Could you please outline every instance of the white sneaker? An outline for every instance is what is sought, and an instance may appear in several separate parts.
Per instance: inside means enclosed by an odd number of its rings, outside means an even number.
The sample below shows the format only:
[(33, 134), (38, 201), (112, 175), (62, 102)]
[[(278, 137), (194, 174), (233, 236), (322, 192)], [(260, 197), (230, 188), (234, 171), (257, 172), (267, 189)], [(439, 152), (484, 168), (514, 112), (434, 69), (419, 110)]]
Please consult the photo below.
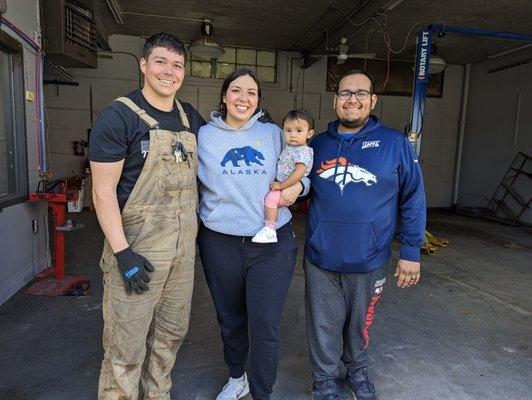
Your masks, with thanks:
[(277, 241), (277, 235), (275, 230), (269, 227), (264, 226), (264, 227), (259, 230), (252, 239), (252, 242), (259, 243), (276, 243)]
[(249, 386), (247, 376), (245, 372), (242, 377), (238, 378), (232, 378), (230, 377), (227, 383), (217, 397), (216, 400), (236, 400), (241, 399), (246, 396), (249, 392)]

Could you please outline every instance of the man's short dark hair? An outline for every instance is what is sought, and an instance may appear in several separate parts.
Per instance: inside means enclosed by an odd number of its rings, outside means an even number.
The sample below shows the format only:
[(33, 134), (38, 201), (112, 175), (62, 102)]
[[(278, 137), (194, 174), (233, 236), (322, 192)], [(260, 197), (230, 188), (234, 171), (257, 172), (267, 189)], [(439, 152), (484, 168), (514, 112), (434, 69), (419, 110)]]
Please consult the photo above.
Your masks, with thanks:
[(354, 75), (358, 75), (358, 74), (366, 76), (370, 81), (370, 91), (372, 94), (375, 93), (375, 80), (372, 76), (365, 72), (361, 70), (356, 69), (352, 69), (343, 74), (338, 80), (338, 87), (339, 89), (339, 84), (342, 79), (348, 76)]
[(154, 48), (158, 47), (162, 47), (170, 51), (183, 55), (185, 63), (187, 59), (187, 53), (184, 45), (182, 41), (175, 36), (171, 34), (165, 33), (157, 33), (148, 38), (145, 43), (143, 49), (143, 54), (142, 56), (146, 61)]
[(309, 112), (304, 109), (296, 109), (294, 110), (289, 111), (282, 121), (282, 125), (284, 126), (285, 122), (289, 121), (300, 120), (306, 121), (309, 127), (309, 131), (314, 129), (314, 121)]

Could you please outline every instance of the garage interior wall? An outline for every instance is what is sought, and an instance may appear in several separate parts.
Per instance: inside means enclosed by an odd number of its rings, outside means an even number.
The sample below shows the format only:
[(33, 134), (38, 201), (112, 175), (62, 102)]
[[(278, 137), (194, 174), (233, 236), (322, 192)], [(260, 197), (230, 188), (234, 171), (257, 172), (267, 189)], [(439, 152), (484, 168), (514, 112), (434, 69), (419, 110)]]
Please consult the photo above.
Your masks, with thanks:
[[(101, 111), (110, 101), (129, 92), (137, 87), (137, 65), (133, 56), (112, 53), (112, 59), (98, 58), (98, 69), (68, 69), (79, 83), (79, 87), (48, 85), (45, 89), (50, 158), (55, 179), (82, 173), (86, 158), (73, 155), (72, 142), (86, 139), (86, 131), (90, 126), (89, 85), (92, 86), (94, 111)], [(463, 66), (449, 66), (446, 71), (443, 98), (428, 98), (426, 107), (425, 132), (421, 159), (423, 166), (429, 207), (450, 207), (452, 200), (452, 183), (463, 74)], [(278, 84), (263, 84), (263, 104), (277, 122), (281, 121), (286, 112), (296, 107), (303, 107), (309, 110), (315, 119), (317, 132), (323, 131), (335, 115), (332, 108), (333, 94), (325, 90), (326, 80), (326, 59), (318, 61), (300, 75), (299, 86), (296, 90), (300, 61), (294, 61), (292, 83), (293, 89), (290, 93), (290, 65), (292, 57), (300, 57), (298, 53), (280, 52), (278, 59)], [(207, 119), (211, 111), (217, 109), (221, 80), (200, 78), (187, 76), (178, 96), (181, 100), (189, 102)], [(375, 112), (387, 125), (402, 131), (410, 119), (411, 97), (384, 96), (379, 99)], [(110, 44), (114, 51), (130, 52), (140, 57), (144, 39), (130, 36), (114, 35), (110, 39)]]
[[(467, 206), (485, 206), (502, 179), (515, 156), (520, 151), (532, 157), (532, 47), (512, 54), (476, 64), (472, 68), (467, 123), (464, 138), (463, 160), (460, 189), (461, 203)], [(525, 178), (515, 182), (518, 191), (527, 199), (532, 196), (531, 181)], [(522, 216), (522, 221), (532, 224), (532, 210), (528, 209)], [(517, 113), (519, 93), (521, 97), (519, 119)], [(530, 161), (528, 171), (532, 170)]]
[[(48, 236), (47, 231), (48, 216), (46, 204), (40, 202), (36, 203), (24, 202), (0, 210), (0, 305), (32, 279), (35, 274), (50, 266), (50, 258), (47, 240)], [(38, 1), (34, 0), (19, 1), (7, 0), (7, 12), (4, 16), (29, 36), (35, 38), (34, 33), (39, 32)], [(35, 117), (35, 102), (25, 101), (26, 139), (28, 166), (29, 190), (35, 190), (39, 180), (37, 138), (37, 129)], [(35, 93), (35, 56), (32, 49), (24, 45), (24, 72), (25, 90)], [(18, 40), (16, 36), (6, 27), (2, 25), (1, 30)], [(38, 231), (35, 235), (32, 230), (32, 222), (35, 218), (37, 222)]]
[[(490, 69), (510, 64), (532, 56), (531, 49), (517, 54), (473, 65), (460, 188), (460, 198), (475, 205), (486, 205), (482, 196), (490, 197), (517, 151), (532, 153), (532, 114), (528, 112), (532, 105), (532, 64), (526, 64), (488, 74)], [(90, 123), (89, 86), (92, 86), (94, 117), (113, 99), (137, 88), (138, 74), (136, 60), (129, 55), (113, 54), (111, 59), (99, 58), (99, 69), (69, 69), (80, 87), (49, 85), (45, 87), (47, 137), (49, 164), (54, 180), (83, 173), (87, 157), (74, 156), (72, 141), (85, 140)], [(446, 71), (443, 98), (427, 98), (422, 151), (421, 157), (429, 207), (450, 207), (452, 202), (452, 188), (463, 75), (463, 67), (450, 65)], [(0, 249), (2, 256), (0, 272), (0, 304), (30, 280), (33, 275), (50, 265), (46, 231), (47, 210), (44, 204), (27, 202), (3, 209), (0, 213)], [(276, 121), (280, 121), (286, 112), (295, 107), (306, 107), (315, 118), (317, 131), (324, 130), (328, 122), (334, 119), (333, 94), (325, 90), (326, 60), (318, 61), (300, 75), (299, 85), (296, 89), (299, 61), (295, 61), (291, 83), (289, 78), (291, 58), (300, 54), (280, 51), (278, 61), (278, 83), (263, 85), (263, 103)], [(179, 93), (180, 98), (196, 107), (206, 119), (217, 106), (221, 80), (188, 77)], [(374, 113), (387, 125), (402, 131), (410, 117), (411, 97), (381, 96)], [(39, 29), (38, 4), (37, 0), (29, 2), (8, 2), (7, 18), (31, 35)], [(30, 191), (35, 189), (38, 181), (37, 148), (34, 103), (26, 101), (26, 117), (29, 181)], [(110, 38), (111, 47), (116, 51), (130, 52), (140, 57), (144, 38), (115, 35)], [(26, 49), (24, 54), (26, 90), (34, 91), (34, 57), (31, 51)], [(515, 145), (514, 137), (518, 93), (521, 93), (521, 110)], [(37, 234), (32, 234), (31, 225), (32, 219), (37, 219), (40, 228)], [(522, 219), (532, 223), (532, 215), (530, 211)]]

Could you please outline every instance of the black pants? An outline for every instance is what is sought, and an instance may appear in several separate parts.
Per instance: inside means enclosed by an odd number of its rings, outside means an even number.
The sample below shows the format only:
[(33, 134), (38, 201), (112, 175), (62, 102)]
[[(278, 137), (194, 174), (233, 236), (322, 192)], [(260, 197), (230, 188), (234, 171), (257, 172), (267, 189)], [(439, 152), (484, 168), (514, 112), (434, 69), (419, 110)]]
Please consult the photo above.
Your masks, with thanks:
[(259, 244), (251, 242), (251, 238), (228, 235), (212, 231), (202, 225), (199, 230), (198, 239), (201, 259), (209, 288), (214, 302), (223, 340), (225, 361), (229, 368), (231, 377), (236, 378), (243, 375), (249, 348), (249, 376), (250, 390), (254, 400), (269, 400), (274, 385), (277, 371), (281, 316), (294, 270), (297, 252), (297, 247), (291, 224), (290, 222), (277, 230), (278, 242), (271, 244)]

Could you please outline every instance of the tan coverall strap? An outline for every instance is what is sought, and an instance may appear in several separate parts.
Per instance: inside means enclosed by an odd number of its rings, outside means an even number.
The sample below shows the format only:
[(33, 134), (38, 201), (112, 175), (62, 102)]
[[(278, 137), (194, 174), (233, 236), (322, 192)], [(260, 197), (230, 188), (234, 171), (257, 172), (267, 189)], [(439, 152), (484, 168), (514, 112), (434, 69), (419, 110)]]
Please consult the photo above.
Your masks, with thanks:
[(132, 111), (136, 113), (141, 120), (148, 125), (150, 129), (155, 129), (159, 127), (159, 122), (147, 114), (144, 110), (139, 107), (130, 99), (126, 97), (120, 97), (115, 100), (121, 102), (131, 109)]
[(176, 99), (175, 102), (178, 109), (181, 117), (181, 121), (184, 127), (188, 130), (190, 130), (190, 125), (188, 117), (184, 110), (184, 109), (181, 103)]

